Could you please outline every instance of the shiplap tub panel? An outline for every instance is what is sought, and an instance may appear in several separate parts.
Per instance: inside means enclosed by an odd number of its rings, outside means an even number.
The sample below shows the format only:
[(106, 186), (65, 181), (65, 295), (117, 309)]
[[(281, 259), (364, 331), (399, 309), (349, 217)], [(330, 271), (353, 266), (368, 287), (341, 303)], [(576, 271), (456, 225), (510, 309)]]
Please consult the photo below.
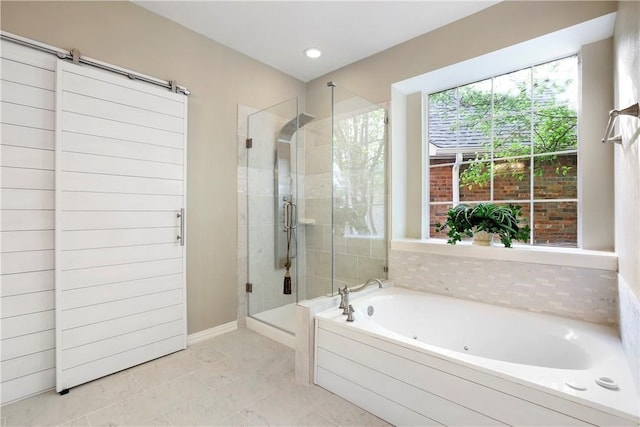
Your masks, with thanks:
[[(478, 425), (475, 413), (508, 425), (564, 425), (630, 425), (631, 422), (613, 414), (502, 378), (485, 371), (460, 364), (442, 355), (432, 355), (374, 334), (344, 327), (335, 321), (316, 318), (316, 356), (315, 365), (316, 383), (348, 399), (354, 392), (353, 383), (400, 405), (406, 410), (400, 413), (383, 412), (376, 406), (364, 408), (395, 424), (404, 425), (410, 422), (404, 416), (413, 412), (420, 412), (444, 425)], [(445, 405), (453, 405), (454, 415), (448, 414), (446, 408), (423, 405), (420, 397), (422, 390), (449, 402)], [(341, 379), (342, 389), (335, 388), (332, 381), (325, 381), (321, 372), (329, 372), (334, 376)], [(383, 381), (369, 381), (368, 375), (384, 375)], [(359, 365), (371, 371), (362, 375)], [(470, 411), (472, 416), (465, 420)], [(398, 387), (394, 393), (392, 387)], [(392, 381), (385, 386), (385, 381)]]
[(2, 104), (0, 154), (1, 179), (0, 194), (2, 212), (0, 230), (2, 237), (0, 250), (2, 259), (1, 316), (0, 374), (1, 405), (54, 387), (54, 300), (53, 296), (54, 200), (54, 152), (55, 56), (11, 43), (2, 41), (0, 45), (2, 74), (0, 95)]
[(185, 205), (186, 97), (99, 71), (59, 61), (57, 72), (56, 132), (58, 143), (56, 154), (56, 243), (57, 391), (65, 389), (184, 348), (186, 344), (186, 305), (184, 263), (184, 248), (176, 237), (181, 233), (178, 213)]

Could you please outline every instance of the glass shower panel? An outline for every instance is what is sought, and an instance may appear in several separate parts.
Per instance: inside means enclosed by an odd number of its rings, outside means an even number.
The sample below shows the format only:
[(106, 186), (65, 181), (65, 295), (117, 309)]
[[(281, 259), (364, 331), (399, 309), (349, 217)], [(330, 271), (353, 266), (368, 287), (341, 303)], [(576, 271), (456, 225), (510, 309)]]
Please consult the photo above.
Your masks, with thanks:
[(301, 158), (302, 191), (304, 195), (300, 209), (299, 228), (300, 242), (304, 242), (305, 258), (306, 262), (301, 262), (299, 271), (300, 277), (299, 293), (301, 298), (310, 299), (331, 294), (332, 288), (332, 217), (331, 213), (332, 197), (332, 155), (331, 132), (331, 118), (329, 114), (318, 118), (305, 127), (304, 139), (303, 162)]
[(251, 148), (247, 148), (247, 264), (248, 280), (252, 288), (248, 296), (248, 315), (284, 330), (292, 330), (294, 322), (294, 304), (298, 298), (298, 260), (300, 256), (297, 233), (298, 167), (297, 131), (308, 119), (298, 114), (298, 98), (294, 98), (248, 116), (247, 135)]
[(387, 255), (386, 244), (386, 205), (387, 201), (386, 180), (386, 113), (385, 109), (366, 100), (339, 86), (332, 86), (332, 156), (333, 170), (332, 201), (333, 290), (337, 292), (337, 287), (352, 286), (364, 283), (369, 278), (386, 278)]

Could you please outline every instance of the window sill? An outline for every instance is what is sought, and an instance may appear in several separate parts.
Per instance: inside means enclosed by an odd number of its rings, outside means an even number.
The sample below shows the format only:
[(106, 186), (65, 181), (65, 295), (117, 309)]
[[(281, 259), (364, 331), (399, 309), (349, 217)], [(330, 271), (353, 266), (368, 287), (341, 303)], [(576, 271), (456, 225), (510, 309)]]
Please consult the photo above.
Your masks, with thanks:
[(485, 247), (473, 245), (469, 242), (460, 242), (455, 245), (448, 245), (444, 239), (431, 239), (427, 240), (413, 239), (395, 239), (390, 242), (391, 250), (414, 252), (447, 256), (531, 263), (613, 271), (618, 271), (618, 255), (614, 252), (597, 251), (569, 248), (537, 247), (516, 244), (510, 249), (499, 246)]

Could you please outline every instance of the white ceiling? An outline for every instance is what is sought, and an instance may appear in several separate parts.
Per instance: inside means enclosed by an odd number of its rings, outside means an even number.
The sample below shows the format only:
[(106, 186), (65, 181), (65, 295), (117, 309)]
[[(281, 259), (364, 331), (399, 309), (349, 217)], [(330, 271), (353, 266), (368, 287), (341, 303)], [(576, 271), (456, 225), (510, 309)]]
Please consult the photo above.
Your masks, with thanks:
[[(423, 0), (419, 1), (315, 1), (309, 0), (287, 1), (161, 1), (132, 0), (137, 4), (203, 35), (273, 67), (305, 82), (477, 12), (498, 2), (500, 0), (442, 1)], [(303, 50), (311, 46), (320, 48), (324, 53), (319, 59), (309, 59), (303, 55)]]

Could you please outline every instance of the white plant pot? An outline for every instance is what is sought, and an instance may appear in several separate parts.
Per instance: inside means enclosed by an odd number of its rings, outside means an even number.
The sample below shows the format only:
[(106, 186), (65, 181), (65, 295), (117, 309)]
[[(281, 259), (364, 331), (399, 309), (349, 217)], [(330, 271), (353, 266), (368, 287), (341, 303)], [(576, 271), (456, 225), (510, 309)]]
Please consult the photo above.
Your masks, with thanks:
[(491, 246), (492, 244), (492, 234), (485, 231), (477, 231), (473, 233), (474, 240), (473, 241), (473, 245), (487, 246)]

